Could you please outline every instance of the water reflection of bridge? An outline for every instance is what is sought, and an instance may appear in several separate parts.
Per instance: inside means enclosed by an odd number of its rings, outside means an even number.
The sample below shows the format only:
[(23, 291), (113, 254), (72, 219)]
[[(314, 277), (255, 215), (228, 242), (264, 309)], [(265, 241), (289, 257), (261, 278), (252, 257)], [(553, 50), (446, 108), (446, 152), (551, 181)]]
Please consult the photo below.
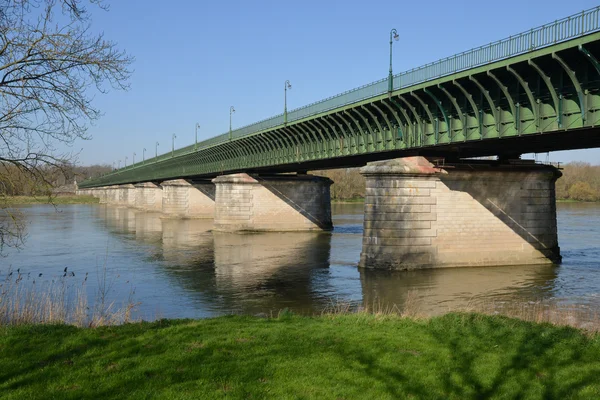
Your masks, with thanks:
[(326, 279), (330, 250), (331, 234), (320, 232), (299, 232), (247, 234), (212, 232), (212, 221), (199, 219), (177, 219), (161, 218), (159, 213), (144, 212), (126, 208), (106, 207), (98, 207), (98, 212), (109, 230), (116, 234), (129, 234), (132, 239), (153, 246), (154, 259), (159, 260), (166, 278), (182, 288), (186, 294), (205, 307), (220, 311), (255, 313), (274, 311), (287, 307), (299, 312), (308, 312), (325, 307), (328, 300), (314, 291), (315, 280)]
[[(177, 219), (161, 218), (161, 214), (100, 205), (97, 209), (99, 218), (111, 232), (150, 246), (153, 260), (159, 262), (161, 272), (167, 280), (177, 287), (190, 299), (190, 307), (198, 307), (216, 312), (266, 313), (287, 307), (298, 312), (318, 312), (330, 304), (336, 294), (331, 288), (336, 285), (330, 271), (331, 233), (304, 232), (239, 234), (212, 231), (212, 221), (197, 219)], [(407, 300), (422, 313), (438, 313), (492, 299), (500, 301), (534, 301), (550, 297), (556, 277), (556, 266), (530, 266), (467, 268), (409, 271), (381, 271), (336, 265), (336, 268), (349, 268), (356, 282), (351, 297), (367, 306), (379, 305), (404, 307)], [(347, 234), (340, 219), (338, 223), (341, 232), (336, 239), (337, 247)], [(360, 238), (363, 233), (351, 231)], [(353, 219), (347, 223), (356, 225)]]
[(544, 300), (552, 297), (553, 284), (557, 276), (557, 266), (539, 265), (527, 265), (523, 266), (510, 266), (467, 268), (437, 269), (412, 271), (377, 271), (366, 269), (359, 269), (363, 293), (363, 304), (368, 307), (375, 308), (382, 306), (396, 305), (402, 308), (406, 307), (427, 315), (434, 314), (480, 306), (485, 303), (497, 302), (499, 305), (505, 302), (527, 302)]

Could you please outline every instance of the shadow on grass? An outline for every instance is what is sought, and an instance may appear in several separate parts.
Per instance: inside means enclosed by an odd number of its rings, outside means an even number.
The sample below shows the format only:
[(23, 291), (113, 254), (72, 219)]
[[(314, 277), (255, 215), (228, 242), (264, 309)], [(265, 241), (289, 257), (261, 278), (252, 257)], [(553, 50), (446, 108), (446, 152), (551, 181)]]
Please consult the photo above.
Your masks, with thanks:
[(451, 314), (431, 321), (430, 335), (449, 353), (448, 370), (439, 376), (445, 393), (462, 398), (488, 398), (502, 394), (508, 398), (528, 398), (563, 399), (575, 396), (583, 389), (594, 387), (594, 392), (598, 393), (600, 386), (599, 374), (600, 370), (598, 341), (596, 336), (595, 345), (587, 351), (590, 340), (574, 328), (552, 326), (548, 324), (535, 324), (514, 320), (504, 317), (492, 317), (473, 314)]
[(62, 326), (9, 328), (0, 337), (0, 391), (14, 398), (56, 396), (63, 398), (111, 398), (160, 396), (186, 398), (245, 397), (328, 398), (486, 398), (491, 397), (556, 399), (591, 396), (599, 391), (600, 353), (598, 337), (587, 337), (575, 329), (533, 324), (504, 318), (465, 314), (453, 314), (425, 321), (357, 315), (315, 318), (303, 318), (286, 315), (279, 320), (231, 317), (199, 321), (164, 321), (85, 330)]

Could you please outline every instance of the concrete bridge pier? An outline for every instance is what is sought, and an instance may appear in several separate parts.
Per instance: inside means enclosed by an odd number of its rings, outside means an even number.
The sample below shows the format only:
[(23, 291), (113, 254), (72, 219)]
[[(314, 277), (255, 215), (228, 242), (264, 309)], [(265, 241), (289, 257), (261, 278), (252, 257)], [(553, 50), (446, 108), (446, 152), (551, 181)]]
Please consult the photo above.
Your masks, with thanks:
[(130, 207), (134, 207), (136, 203), (136, 189), (134, 185), (130, 184), (123, 185), (119, 185), (117, 190), (118, 196), (116, 204), (122, 206)]
[(170, 216), (184, 218), (214, 218), (215, 202), (215, 186), (210, 180), (202, 181), (195, 181), (180, 179), (161, 182), (161, 186), (163, 191), (162, 202), (162, 211), (165, 215)]
[(154, 183), (150, 182), (145, 182), (143, 183), (139, 183), (135, 185), (136, 197), (134, 206), (139, 209), (149, 211), (162, 211), (162, 187)]
[(92, 195), (93, 196), (98, 198), (100, 204), (106, 204), (107, 202), (107, 188), (105, 187), (101, 187), (97, 188), (91, 189)]
[(109, 205), (117, 205), (119, 202), (119, 186), (117, 185), (114, 185), (106, 187), (106, 204)]
[(562, 175), (556, 168), (519, 160), (505, 164), (474, 161), (436, 167), (423, 157), (411, 157), (400, 159), (371, 163), (360, 170), (366, 178), (365, 218), (360, 266), (367, 268), (393, 269), (404, 270), (447, 267), (539, 264), (559, 262), (561, 258), (557, 235), (555, 192), (555, 180)]
[(315, 231), (332, 230), (330, 194), (330, 186), (333, 182), (328, 178), (304, 174), (292, 175), (250, 175), (242, 173), (221, 176), (212, 180), (216, 187), (215, 202), (215, 219), (214, 224), (215, 230), (226, 231)]

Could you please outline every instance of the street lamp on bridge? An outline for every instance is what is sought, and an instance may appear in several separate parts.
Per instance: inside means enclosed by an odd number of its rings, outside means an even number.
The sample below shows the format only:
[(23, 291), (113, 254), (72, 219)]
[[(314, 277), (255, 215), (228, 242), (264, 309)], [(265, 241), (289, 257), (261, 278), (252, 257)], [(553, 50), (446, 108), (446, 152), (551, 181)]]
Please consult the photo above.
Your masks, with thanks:
[(284, 86), (284, 125), (287, 125), (287, 90), (292, 88), (292, 87), (289, 80), (286, 80)]
[(129, 157), (125, 156), (124, 168), (125, 167), (127, 166), (127, 162), (128, 158)]
[(198, 128), (200, 128), (200, 124), (198, 123), (196, 123), (195, 128), (195, 143), (194, 150), (196, 150), (198, 141), (198, 135), (197, 137)]
[(132, 163), (132, 165), (135, 164), (135, 158), (136, 154), (137, 153), (133, 152)]
[(120, 166), (121, 160), (118, 160), (118, 169), (120, 169)]
[(158, 155), (157, 151), (159, 144), (159, 142), (156, 142), (155, 149), (155, 155), (156, 159)]
[(172, 134), (172, 158), (174, 155), (174, 142), (176, 138), (176, 134)]
[(392, 93), (393, 89), (393, 82), (392, 63), (392, 50), (393, 40), (397, 41), (399, 40), (399, 36), (396, 29), (392, 29), (390, 32), (390, 64), (389, 68), (388, 85), (388, 92)]
[(116, 165), (116, 164), (113, 160), (112, 166), (114, 171), (116, 168), (115, 169)]
[(230, 106), (230, 118), (229, 135), (229, 140), (233, 139), (232, 138), (232, 114), (235, 113), (235, 109), (234, 106)]
[(143, 164), (145, 164), (145, 153), (146, 149), (144, 147), (143, 149)]

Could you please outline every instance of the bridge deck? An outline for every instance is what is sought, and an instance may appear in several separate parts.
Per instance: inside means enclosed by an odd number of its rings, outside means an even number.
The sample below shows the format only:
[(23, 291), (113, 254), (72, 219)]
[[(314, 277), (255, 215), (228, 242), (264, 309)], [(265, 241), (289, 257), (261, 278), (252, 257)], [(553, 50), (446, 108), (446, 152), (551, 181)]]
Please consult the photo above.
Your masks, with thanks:
[(440, 156), (451, 159), (488, 155), (515, 156), (521, 153), (594, 147), (600, 146), (600, 64), (596, 58), (600, 51), (600, 6), (547, 25), (396, 75), (393, 80), (393, 91), (389, 92), (387, 78), (289, 112), (286, 119), (281, 115), (235, 130), (230, 138), (228, 133), (207, 140), (118, 170), (104, 176), (83, 182), (81, 188), (189, 177), (213, 177), (225, 173), (261, 171), (280, 172), (365, 165), (368, 161), (414, 155)]

